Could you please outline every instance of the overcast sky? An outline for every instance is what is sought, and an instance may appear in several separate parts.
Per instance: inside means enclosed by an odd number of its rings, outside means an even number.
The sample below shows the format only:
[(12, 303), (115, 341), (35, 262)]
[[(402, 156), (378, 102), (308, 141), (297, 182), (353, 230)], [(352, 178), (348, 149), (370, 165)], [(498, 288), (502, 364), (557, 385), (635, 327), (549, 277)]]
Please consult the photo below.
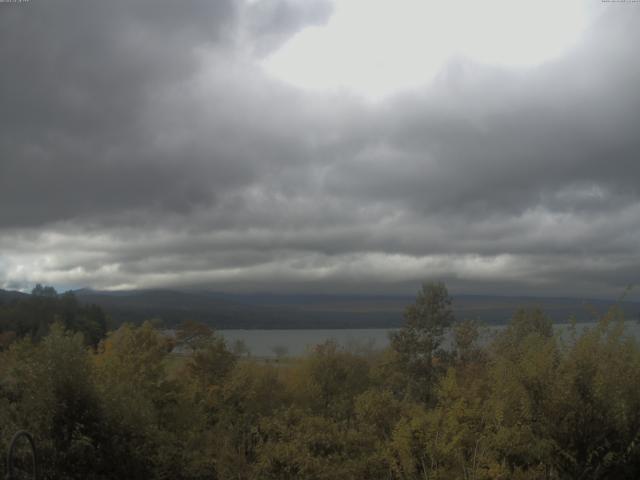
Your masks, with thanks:
[[(31, 0), (25, 3), (0, 3), (0, 288), (30, 289), (36, 281), (65, 288), (204, 288), (221, 291), (414, 293), (422, 280), (445, 280), (453, 292), (613, 297), (640, 279), (640, 3), (512, 0), (455, 1), (403, 0), (209, 0)], [(630, 296), (640, 299), (640, 284)]]

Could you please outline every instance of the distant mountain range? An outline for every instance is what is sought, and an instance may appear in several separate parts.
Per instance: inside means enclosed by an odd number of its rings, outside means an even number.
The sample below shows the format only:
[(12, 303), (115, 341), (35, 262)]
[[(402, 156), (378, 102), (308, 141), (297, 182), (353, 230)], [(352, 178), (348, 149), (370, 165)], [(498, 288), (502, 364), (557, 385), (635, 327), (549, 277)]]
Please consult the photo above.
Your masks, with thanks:
[(9, 291), (0, 289), (0, 304), (9, 302), (15, 300), (28, 297), (28, 294), (16, 291)]
[[(217, 328), (355, 328), (396, 327), (402, 325), (404, 308), (414, 301), (416, 297), (405, 295), (326, 295), (300, 294), (235, 294), (195, 291), (152, 290), (117, 292), (105, 292), (89, 290), (80, 290), (75, 292), (81, 301), (101, 305), (116, 322), (130, 321), (137, 322), (151, 318), (161, 319), (167, 324), (177, 324), (186, 318), (207, 323)], [(458, 295), (453, 297), (454, 312), (457, 318), (472, 318), (490, 324), (506, 324), (518, 308), (539, 306), (556, 322), (567, 322), (573, 315), (579, 322), (592, 321), (614, 305), (615, 301), (595, 300), (584, 300), (572, 298), (516, 297), (477, 295)], [(638, 320), (640, 313), (640, 302), (621, 302), (622, 307), (628, 319)]]
[[(206, 323), (217, 329), (333, 328), (376, 328), (397, 327), (403, 324), (403, 314), (405, 307), (414, 301), (415, 297), (403, 295), (325, 295), (303, 294), (238, 294), (198, 291), (154, 290), (140, 290), (112, 292), (81, 289), (74, 292), (81, 302), (97, 304), (105, 310), (116, 325), (125, 322), (139, 323), (148, 319), (158, 319), (168, 326), (175, 325), (186, 319)], [(527, 297), (476, 295), (457, 295), (452, 297), (456, 318), (472, 318), (488, 324), (505, 324), (518, 308), (539, 306), (556, 322), (567, 322), (573, 315), (578, 322), (593, 321), (617, 302), (602, 300), (585, 300), (569, 298)], [(620, 302), (628, 320), (640, 320), (640, 302)], [(0, 290), (0, 304), (26, 297), (24, 293)]]

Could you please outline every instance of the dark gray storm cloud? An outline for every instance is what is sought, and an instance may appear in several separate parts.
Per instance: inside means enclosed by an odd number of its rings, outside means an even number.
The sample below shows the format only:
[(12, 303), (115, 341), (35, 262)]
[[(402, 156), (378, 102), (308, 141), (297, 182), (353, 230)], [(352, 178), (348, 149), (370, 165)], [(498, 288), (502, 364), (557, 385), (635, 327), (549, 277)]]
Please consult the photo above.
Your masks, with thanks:
[(258, 62), (305, 26), (323, 24), (332, 14), (327, 1), (114, 1), (32, 1), (22, 6), (0, 6), (0, 287), (22, 288), (38, 281), (64, 286), (125, 287), (205, 287), (219, 289), (347, 291), (412, 291), (422, 279), (444, 278), (456, 289), (472, 292), (613, 295), (640, 278), (640, 135), (640, 65), (637, 61), (639, 9), (610, 9), (595, 20), (578, 45), (561, 57), (525, 71), (496, 68), (463, 59), (453, 59), (430, 85), (371, 104), (344, 93), (306, 93), (267, 76)]

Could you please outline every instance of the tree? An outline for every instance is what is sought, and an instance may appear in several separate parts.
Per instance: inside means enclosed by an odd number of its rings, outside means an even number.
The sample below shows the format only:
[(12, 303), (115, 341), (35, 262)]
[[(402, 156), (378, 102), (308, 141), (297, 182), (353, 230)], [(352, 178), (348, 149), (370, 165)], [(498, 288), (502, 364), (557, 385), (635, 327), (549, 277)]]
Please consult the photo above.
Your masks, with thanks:
[(190, 377), (200, 384), (201, 388), (206, 389), (210, 386), (222, 384), (224, 380), (233, 369), (237, 361), (236, 355), (228, 349), (224, 340), (221, 336), (213, 334), (204, 342), (200, 343), (197, 349), (193, 350), (185, 365), (186, 371)]
[(99, 396), (94, 386), (92, 366), (81, 334), (65, 331), (61, 323), (52, 324), (50, 333), (39, 344), (34, 344), (25, 339), (14, 344), (9, 351), (5, 360), (8, 365), (5, 378), (5, 393), (14, 401), (10, 411), (11, 427), (0, 425), (0, 429), (13, 432), (20, 428), (28, 429), (36, 436), (41, 464), (41, 470), (46, 478), (60, 478), (77, 479), (94, 478), (90, 474), (102, 469), (106, 462), (105, 453), (107, 449), (104, 433), (104, 425)]
[(452, 301), (444, 283), (424, 283), (418, 294), (414, 304), (408, 306), (405, 312), (405, 325), (397, 332), (391, 334), (391, 346), (397, 354), (398, 367), (405, 373), (407, 380), (407, 393), (422, 401), (429, 402), (433, 399), (432, 391), (436, 379), (434, 357), (441, 354), (440, 348), (445, 331), (451, 326), (455, 319), (452, 308)]
[[(96, 305), (81, 305), (72, 291), (58, 295), (53, 287), (37, 285), (31, 295), (0, 306), (0, 348), (7, 348), (9, 340), (29, 337), (34, 340), (40, 340), (48, 334), (51, 325), (55, 322), (61, 322), (65, 329), (83, 334), (85, 344), (95, 347), (105, 337), (107, 329), (107, 318), (102, 309)], [(2, 335), (5, 331), (8, 335)]]
[(31, 293), (33, 296), (46, 297), (55, 298), (58, 294), (54, 287), (50, 286), (42, 286), (41, 284), (37, 284), (34, 288)]
[(214, 335), (214, 333), (212, 329), (206, 325), (189, 320), (184, 320), (176, 331), (176, 341), (178, 345), (184, 349), (188, 350), (192, 353), (208, 345)]
[(466, 320), (455, 324), (453, 328), (453, 352), (458, 363), (464, 366), (481, 360), (483, 356), (482, 349), (478, 346), (478, 341), (480, 337), (480, 331), (478, 323), (473, 320)]
[(612, 309), (609, 313), (605, 314), (596, 327), (585, 331), (565, 353), (558, 369), (557, 385), (554, 389), (557, 399), (549, 416), (550, 430), (549, 435), (557, 446), (554, 452), (554, 465), (564, 478), (617, 479), (636, 479), (640, 470), (640, 391), (640, 350), (636, 339), (627, 337), (619, 310)]
[(216, 470), (221, 478), (257, 478), (250, 473), (256, 461), (261, 438), (260, 420), (276, 414), (289, 401), (283, 384), (278, 377), (278, 370), (272, 366), (253, 361), (247, 361), (237, 364), (223, 385), (216, 393), (212, 408), (215, 418), (212, 428), (216, 441)]
[(179, 442), (178, 434), (190, 423), (182, 418), (188, 411), (181, 409), (178, 385), (167, 378), (165, 364), (171, 345), (170, 340), (156, 331), (148, 321), (138, 327), (125, 324), (109, 335), (93, 358), (95, 366), (95, 382), (106, 414), (114, 459), (112, 467), (116, 478), (177, 478), (166, 476), (160, 476), (158, 472), (166, 472), (176, 468), (174, 455), (179, 451), (173, 446)]
[(311, 354), (303, 359), (290, 370), (290, 379), (295, 401), (303, 408), (307, 408), (315, 414), (336, 419), (346, 420), (354, 415), (354, 398), (367, 388), (369, 379), (369, 366), (364, 359), (341, 349), (335, 341), (329, 340), (316, 346)]

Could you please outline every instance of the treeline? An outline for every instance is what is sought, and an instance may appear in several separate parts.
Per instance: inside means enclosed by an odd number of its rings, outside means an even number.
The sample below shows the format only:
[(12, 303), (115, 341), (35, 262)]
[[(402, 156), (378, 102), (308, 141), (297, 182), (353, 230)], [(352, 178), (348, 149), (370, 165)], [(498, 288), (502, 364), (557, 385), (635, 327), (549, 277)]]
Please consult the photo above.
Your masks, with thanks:
[(99, 306), (92, 304), (82, 304), (71, 291), (59, 295), (53, 287), (38, 284), (29, 295), (21, 295), (5, 299), (0, 299), (0, 350), (4, 349), (15, 340), (27, 337), (34, 341), (38, 341), (47, 335), (52, 324), (58, 322), (67, 330), (81, 333), (87, 345), (96, 346), (106, 336), (107, 328), (107, 318), (104, 312)]
[[(302, 358), (269, 363), (233, 354), (221, 338), (204, 326), (187, 323), (170, 339), (146, 323), (138, 328), (126, 324), (110, 334), (95, 348), (88, 348), (83, 336), (57, 322), (38, 343), (27, 336), (0, 353), (0, 448), (5, 448), (10, 433), (25, 428), (35, 433), (46, 479), (359, 479), (636, 479), (640, 471), (640, 349), (635, 339), (625, 335), (623, 321), (615, 310), (605, 314), (596, 327), (579, 334), (573, 329), (563, 336), (555, 335), (550, 321), (538, 310), (520, 311), (508, 327), (489, 342), (478, 342), (482, 330), (472, 321), (455, 322), (446, 288), (441, 284), (425, 285), (405, 314), (406, 325), (393, 336), (390, 348), (382, 352), (353, 353), (327, 341)], [(453, 344), (444, 346), (443, 337), (452, 331)], [(172, 354), (177, 343), (187, 355)]]

